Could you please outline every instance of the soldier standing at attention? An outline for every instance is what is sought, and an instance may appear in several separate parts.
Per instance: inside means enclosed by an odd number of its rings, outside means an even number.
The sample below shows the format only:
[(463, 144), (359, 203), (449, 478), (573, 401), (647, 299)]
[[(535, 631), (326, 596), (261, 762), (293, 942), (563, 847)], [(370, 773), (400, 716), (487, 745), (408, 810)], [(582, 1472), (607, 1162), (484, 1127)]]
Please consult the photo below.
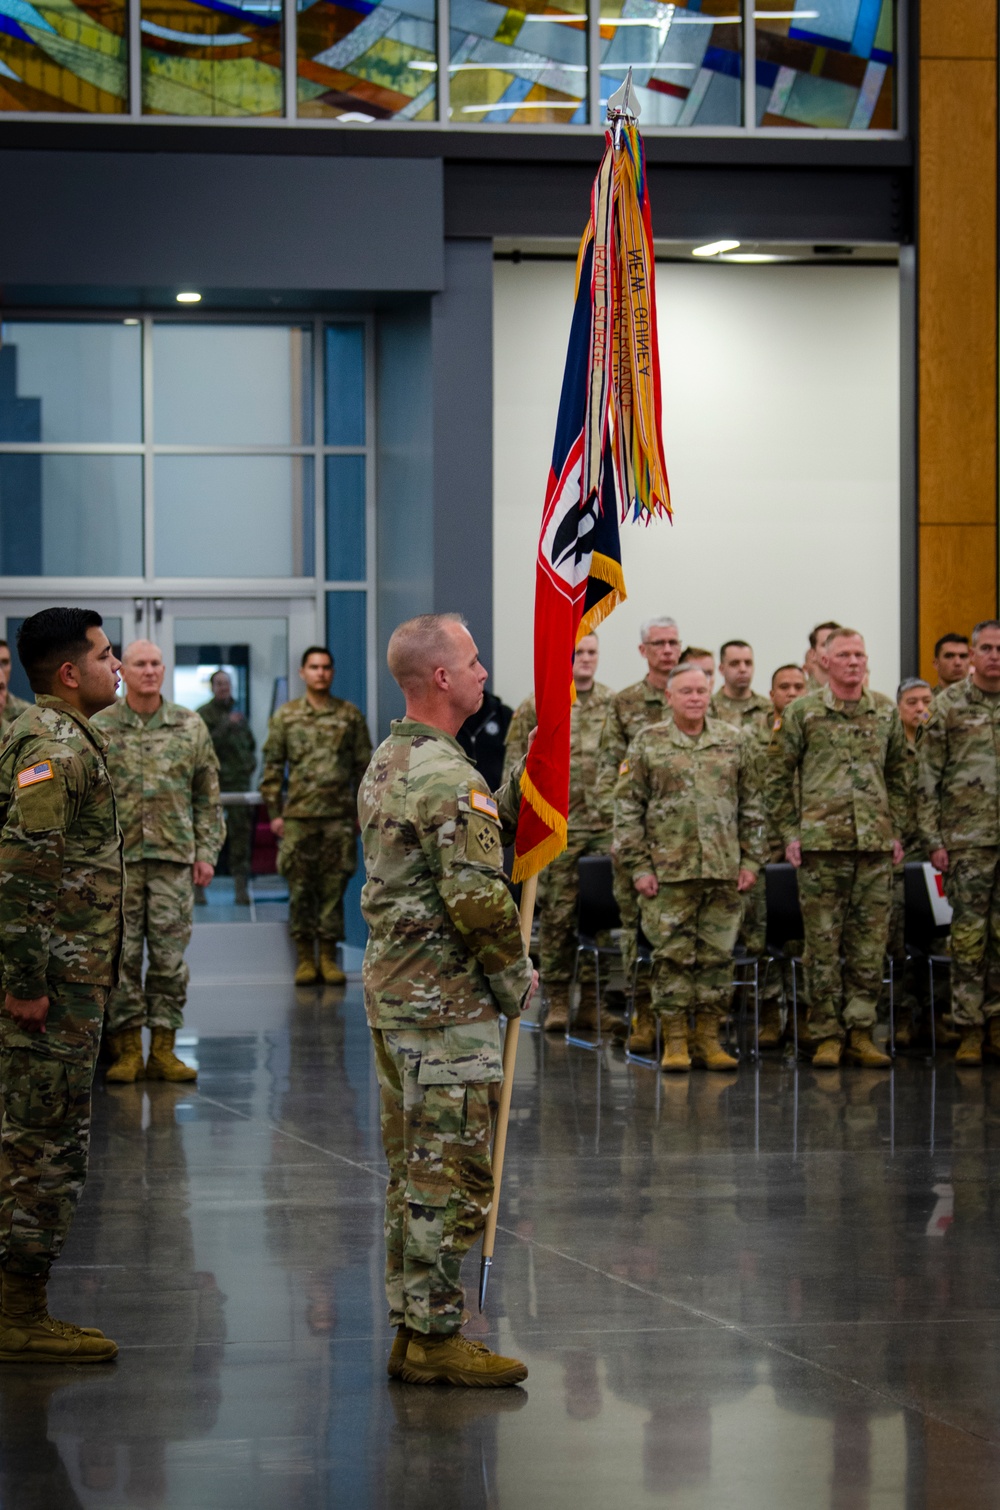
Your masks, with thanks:
[(895, 1041), (897, 1048), (910, 1048), (918, 1028), (920, 1000), (914, 985), (916, 979), (923, 979), (923, 970), (916, 976), (913, 962), (907, 959), (905, 943), (905, 885), (903, 864), (927, 860), (927, 854), (920, 840), (918, 814), (918, 740), (932, 708), (932, 688), (921, 678), (908, 678), (901, 682), (897, 690), (896, 703), (906, 740), (907, 766), (906, 822), (901, 836), (904, 850), (903, 863), (894, 867), (892, 908), (888, 951), (893, 960), (898, 1002), (895, 1009), (896, 1022)]
[(934, 650), (933, 665), (937, 678), (936, 684), (932, 689), (934, 697), (965, 681), (969, 673), (970, 659), (970, 650), (968, 637), (957, 633), (948, 633), (938, 639)]
[(375, 753), (362, 782), (358, 800), (366, 873), (361, 907), (370, 932), (364, 960), (364, 994), (381, 1096), (381, 1128), (390, 1173), (386, 1199), (386, 1290), (391, 1324), (398, 1328), (387, 1371), (412, 1383), (450, 1383), (485, 1387), (520, 1383), (528, 1369), (462, 1336), (461, 1262), (484, 1226), (493, 1196), (490, 1144), (502, 1070), (498, 1015), (516, 1016), (525, 1009), (538, 982), (522, 944), (518, 914), (504, 881), (502, 825), (514, 828), (520, 807), (520, 767), (495, 799), (455, 738), (465, 719), (478, 708), (487, 676), (474, 642), (458, 614), (420, 616), (397, 627), (388, 644), (388, 667), (406, 697), (406, 713)]
[(811, 692), (821, 690), (827, 683), (827, 675), (822, 658), (824, 649), (829, 633), (841, 626), (835, 621), (825, 621), (815, 626), (809, 635), (809, 647), (805, 657), (804, 666), (807, 682), (807, 690)]
[[(263, 754), (264, 766), (259, 788), (270, 814), (272, 830), (280, 841), (279, 870), (289, 884), (289, 922), (298, 957), (295, 985), (311, 985), (320, 980), (341, 986), (347, 979), (336, 958), (337, 944), (345, 938), (343, 899), (345, 889), (356, 868), (357, 793), (371, 754), (371, 742), (365, 718), (355, 705), (330, 695), (335, 663), (328, 648), (312, 646), (303, 653), (300, 670), (306, 696), (284, 704), (271, 718)], [(288, 774), (287, 792), (282, 796), (286, 766)], [(317, 939), (319, 946), (319, 972), (316, 966)]]
[(678, 664), (695, 664), (700, 666), (704, 671), (709, 681), (710, 690), (714, 691), (716, 675), (716, 660), (713, 652), (702, 647), (688, 645), (684, 648), (679, 658)]
[(0, 730), (5, 729), (19, 714), (9, 708), (9, 690), (7, 676), (0, 670)]
[[(601, 740), (599, 790), (607, 824), (611, 827), (616, 781), (632, 741), (644, 728), (671, 717), (666, 691), (669, 674), (679, 661), (681, 642), (675, 619), (666, 616), (648, 620), (642, 625), (639, 651), (648, 664), (647, 676), (615, 695), (604, 726)], [(615, 861), (614, 894), (620, 910), (622, 927), (622, 967), (629, 990), (635, 974), (639, 904), (632, 880)], [(649, 1054), (655, 1046), (656, 1027), (646, 981), (637, 984), (634, 1013), (628, 1047), (635, 1054)]]
[[(612, 690), (595, 680), (599, 655), (598, 636), (594, 633), (581, 638), (575, 650), (572, 673), (576, 692), (571, 714), (570, 781), (567, 848), (544, 870), (545, 904), (539, 929), (541, 978), (547, 1002), (544, 1031), (564, 1031), (568, 1025), (569, 995), (576, 950), (576, 916), (579, 893), (578, 861), (582, 856), (610, 854), (611, 835), (597, 795), (598, 754), (605, 721), (613, 699)], [(537, 722), (534, 696), (524, 700), (516, 711), (508, 731), (503, 775), (505, 781), (526, 756), (530, 734)], [(595, 1004), (588, 999), (581, 1007), (575, 1024), (583, 1029), (596, 1024)], [(602, 1029), (617, 1034), (625, 1032), (621, 1019), (605, 1011)]]
[[(108, 1038), (115, 1062), (107, 1069), (106, 1081), (130, 1083), (141, 1078), (182, 1082), (196, 1079), (197, 1072), (174, 1054), (175, 1033), (182, 1025), (189, 971), (184, 959), (193, 926), (194, 885), (208, 886), (225, 833), (219, 797), (218, 764), (206, 727), (197, 714), (164, 699), (161, 693), (165, 670), (159, 647), (139, 639), (125, 649), (121, 668), (127, 695), (95, 718), (95, 726), (108, 740), (108, 763), (115, 789), (124, 837), (127, 878), (125, 909), (127, 927), (120, 981), (108, 1004)], [(142, 1058), (142, 1026), (151, 1028), (151, 1050), (145, 1066)], [(145, 983), (142, 975), (144, 942), (149, 955)]]
[(986, 1053), (1000, 1059), (1000, 621), (982, 621), (972, 632), (971, 675), (937, 696), (921, 739), (918, 806), (921, 837), (932, 864), (945, 875), (946, 892), (953, 909), (951, 932), (952, 1017), (962, 1036), (956, 1055), (956, 1064), (981, 1064), (986, 1028)]
[(863, 685), (868, 661), (862, 636), (852, 629), (838, 628), (830, 632), (822, 657), (828, 685), (789, 704), (774, 731), (767, 760), (766, 789), (770, 823), (779, 835), (787, 860), (798, 869), (798, 886), (805, 931), (804, 965), (809, 999), (809, 1027), (818, 1045), (812, 1063), (819, 1068), (839, 1065), (846, 1033), (848, 1058), (867, 1067), (886, 1067), (892, 1062), (872, 1042), (889, 929), (893, 865), (902, 861), (907, 779), (905, 737), (896, 711), (877, 707)]
[[(198, 708), (197, 712), (207, 726), (219, 765), (219, 778), (222, 792), (248, 792), (256, 764), (256, 744), (248, 722), (233, 700), (231, 680), (227, 672), (220, 669), (211, 678), (212, 700)], [(229, 870), (234, 880), (234, 900), (237, 905), (249, 906), (248, 883), (251, 865), (254, 809), (243, 805), (227, 805), (224, 809)]]
[(699, 667), (678, 667), (669, 675), (668, 696), (673, 718), (640, 732), (631, 745), (615, 794), (614, 853), (638, 895), (643, 930), (653, 948), (652, 1000), (666, 1027), (663, 1070), (686, 1072), (691, 1067), (686, 1032), (688, 1014), (697, 1013), (694, 1063), (710, 1070), (736, 1070), (738, 1062), (719, 1046), (719, 1024), (731, 997), (732, 955), (742, 918), (741, 894), (751, 890), (764, 861), (762, 794), (760, 788), (760, 742), (751, 735), (707, 716), (710, 700), (709, 682)]
[(18, 638), (19, 656), (38, 700), (15, 721), (0, 757), (0, 799), (6, 815), (0, 842), (0, 944), (6, 993), (0, 1027), (0, 1085), (4, 1106), (0, 1140), (0, 1362), (91, 1363), (114, 1359), (118, 1346), (100, 1332), (52, 1319), (47, 1312), (46, 1285), (50, 1268), (61, 1252), (87, 1175), (92, 1085), (108, 993), (117, 981), (123, 930), (124, 861), (114, 793), (104, 756), (105, 743), (89, 720), (115, 700), (119, 668), (97, 612), (56, 606), (24, 619)]
[(12, 661), (10, 648), (8, 642), (4, 639), (0, 639), (0, 672), (8, 689), (6, 716), (11, 721), (32, 705), (9, 691)]
[(712, 696), (709, 711), (710, 716), (757, 735), (769, 732), (773, 714), (773, 707), (770, 699), (753, 691), (754, 659), (752, 647), (746, 642), (734, 640), (725, 643), (720, 649), (719, 666), (724, 685)]

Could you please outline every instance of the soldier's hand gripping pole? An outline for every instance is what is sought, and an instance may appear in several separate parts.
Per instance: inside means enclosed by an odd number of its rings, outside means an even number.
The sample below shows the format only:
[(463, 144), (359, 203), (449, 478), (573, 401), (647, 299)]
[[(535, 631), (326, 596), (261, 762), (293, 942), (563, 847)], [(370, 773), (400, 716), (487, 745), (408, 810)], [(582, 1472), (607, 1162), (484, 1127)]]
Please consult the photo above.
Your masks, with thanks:
[[(479, 1292), (479, 1311), (483, 1312), (493, 1257), (498, 1217), (501, 1184), (512, 1094), (519, 1030), (519, 1017), (508, 1018), (503, 1051), (503, 1066), (504, 1076), (493, 1144), (492, 1163), (494, 1190), (483, 1238)], [(525, 950), (529, 948), (538, 879), (537, 874), (528, 878), (523, 884), (520, 908), (520, 928)]]

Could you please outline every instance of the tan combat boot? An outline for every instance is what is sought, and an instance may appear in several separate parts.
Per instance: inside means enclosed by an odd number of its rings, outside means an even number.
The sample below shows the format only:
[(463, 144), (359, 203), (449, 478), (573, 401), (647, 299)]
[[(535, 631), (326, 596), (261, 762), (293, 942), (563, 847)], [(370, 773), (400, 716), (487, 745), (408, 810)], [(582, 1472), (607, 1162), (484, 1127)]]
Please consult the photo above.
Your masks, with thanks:
[(738, 1069), (738, 1060), (726, 1052), (719, 1043), (719, 1024), (715, 1013), (702, 1011), (697, 1014), (695, 1043), (692, 1060), (695, 1065), (713, 1071), (729, 1071)]
[(1000, 1059), (1000, 1016), (994, 1015), (987, 1020), (987, 1034), (983, 1049), (983, 1053), (988, 1057), (994, 1059)]
[(345, 985), (347, 978), (345, 973), (338, 964), (336, 953), (336, 944), (321, 940), (319, 948), (320, 958), (320, 972), (324, 983), (332, 985)]
[(521, 1383), (528, 1375), (527, 1366), (518, 1360), (498, 1355), (482, 1344), (468, 1339), (459, 1332), (448, 1336), (412, 1334), (400, 1376), (407, 1382), (413, 1384), (450, 1384), (484, 1388), (509, 1386)]
[(564, 1033), (568, 1025), (569, 997), (568, 990), (565, 986), (554, 986), (546, 990), (547, 1007), (543, 1026), (546, 1033)]
[(106, 1081), (116, 1083), (131, 1083), (144, 1078), (144, 1068), (142, 1048), (142, 1033), (140, 1027), (131, 1027), (108, 1035), (109, 1046), (114, 1057), (113, 1062), (106, 1072)]
[(687, 1026), (684, 1014), (672, 1014), (663, 1018), (666, 1035), (666, 1041), (660, 1063), (661, 1070), (668, 1072), (685, 1073), (689, 1071), (691, 1066), (691, 1059), (688, 1051)]
[(407, 1353), (408, 1345), (414, 1334), (407, 1325), (400, 1325), (397, 1329), (395, 1337), (387, 1364), (387, 1373), (389, 1378), (397, 1378), (401, 1376)]
[[(597, 1025), (596, 1002), (588, 993), (582, 1001), (574, 1022), (574, 1027), (593, 1031)], [(601, 1034), (621, 1039), (626, 1036), (627, 1029), (624, 1020), (608, 1010), (602, 1005), (600, 1016)]]
[(813, 1066), (819, 1068), (836, 1068), (840, 1063), (843, 1045), (839, 1038), (832, 1037), (821, 1040), (812, 1057)]
[(306, 986), (316, 984), (320, 978), (315, 961), (315, 941), (296, 938), (295, 943), (297, 954), (297, 965), (294, 976), (294, 985), (299, 986)]
[(656, 1045), (656, 1021), (649, 998), (637, 995), (627, 1044), (628, 1052), (638, 1055), (649, 1055), (654, 1052)]
[(977, 1066), (982, 1064), (983, 1044), (983, 1030), (979, 1027), (966, 1027), (963, 1032), (961, 1041), (955, 1055), (955, 1064), (961, 1066)]
[(118, 1346), (95, 1328), (83, 1328), (51, 1318), (47, 1310), (45, 1277), (4, 1272), (0, 1278), (0, 1363), (93, 1363), (110, 1361), (117, 1356)]
[(178, 1058), (174, 1053), (175, 1031), (153, 1027), (150, 1053), (144, 1070), (147, 1080), (160, 1080), (174, 1082), (188, 1082), (197, 1079), (197, 1071)]
[(758, 1048), (763, 1049), (769, 1049), (777, 1047), (780, 1043), (782, 1031), (780, 1004), (774, 1000), (767, 999), (762, 1003), (758, 1027)]
[(872, 1039), (870, 1030), (865, 1028), (851, 1028), (849, 1034), (846, 1052), (848, 1060), (867, 1068), (886, 1068), (892, 1065), (891, 1057), (877, 1048)]

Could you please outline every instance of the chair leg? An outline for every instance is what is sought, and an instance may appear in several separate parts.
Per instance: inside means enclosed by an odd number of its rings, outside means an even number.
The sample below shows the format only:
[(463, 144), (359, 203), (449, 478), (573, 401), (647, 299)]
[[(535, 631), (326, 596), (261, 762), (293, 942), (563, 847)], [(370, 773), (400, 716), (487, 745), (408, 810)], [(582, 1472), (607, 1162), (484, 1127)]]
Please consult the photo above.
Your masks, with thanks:
[(793, 957), (790, 961), (791, 967), (792, 997), (793, 1044), (795, 1061), (798, 1062), (799, 1054), (799, 1045), (797, 999), (797, 966), (796, 961)]
[(934, 959), (928, 958), (929, 978), (929, 1005), (932, 1057), (932, 1061), (936, 1061), (936, 1025), (934, 991)]
[(595, 1003), (596, 1028), (595, 1033), (595, 1048), (599, 1051), (602, 1046), (601, 1012), (602, 1006), (600, 982), (600, 961), (599, 949), (594, 955)]
[(895, 1058), (894, 1013), (894, 986), (895, 982), (894, 971), (894, 958), (889, 954), (888, 958), (889, 992), (889, 1056)]

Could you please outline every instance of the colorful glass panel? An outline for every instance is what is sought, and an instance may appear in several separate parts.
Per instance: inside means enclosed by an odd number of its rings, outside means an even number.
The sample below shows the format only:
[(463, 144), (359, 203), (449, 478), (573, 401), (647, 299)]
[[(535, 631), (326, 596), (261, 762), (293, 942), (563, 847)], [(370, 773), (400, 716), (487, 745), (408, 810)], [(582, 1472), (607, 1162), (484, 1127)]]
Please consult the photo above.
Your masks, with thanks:
[(313, 0), (298, 0), (297, 29), (298, 70), (297, 107), (299, 117), (364, 122), (386, 119), (427, 121), (436, 119), (436, 0), (396, 0), (373, 4), (366, 0)]
[(144, 114), (210, 117), (256, 117), (279, 116), (283, 113), (282, 24), (282, 0), (253, 0), (245, 5), (219, 0), (142, 0), (142, 100)]
[(623, 83), (629, 65), (640, 104), (642, 126), (738, 126), (742, 119), (742, 21), (740, 0), (691, 0), (686, 4), (662, 4), (655, 0), (602, 0), (600, 15), (601, 46), (600, 91), (602, 118), (610, 95)]
[(0, 111), (71, 112), (118, 115), (128, 110), (128, 81), (125, 0), (86, 0), (79, 5), (67, 0), (0, 0)]
[(892, 130), (895, 125), (895, 0), (756, 0), (756, 118), (758, 125), (853, 130)]
[(551, 4), (524, 0), (514, 9), (488, 0), (451, 0), (450, 119), (463, 124), (581, 124), (587, 122), (587, 29), (585, 0), (556, 0)]

